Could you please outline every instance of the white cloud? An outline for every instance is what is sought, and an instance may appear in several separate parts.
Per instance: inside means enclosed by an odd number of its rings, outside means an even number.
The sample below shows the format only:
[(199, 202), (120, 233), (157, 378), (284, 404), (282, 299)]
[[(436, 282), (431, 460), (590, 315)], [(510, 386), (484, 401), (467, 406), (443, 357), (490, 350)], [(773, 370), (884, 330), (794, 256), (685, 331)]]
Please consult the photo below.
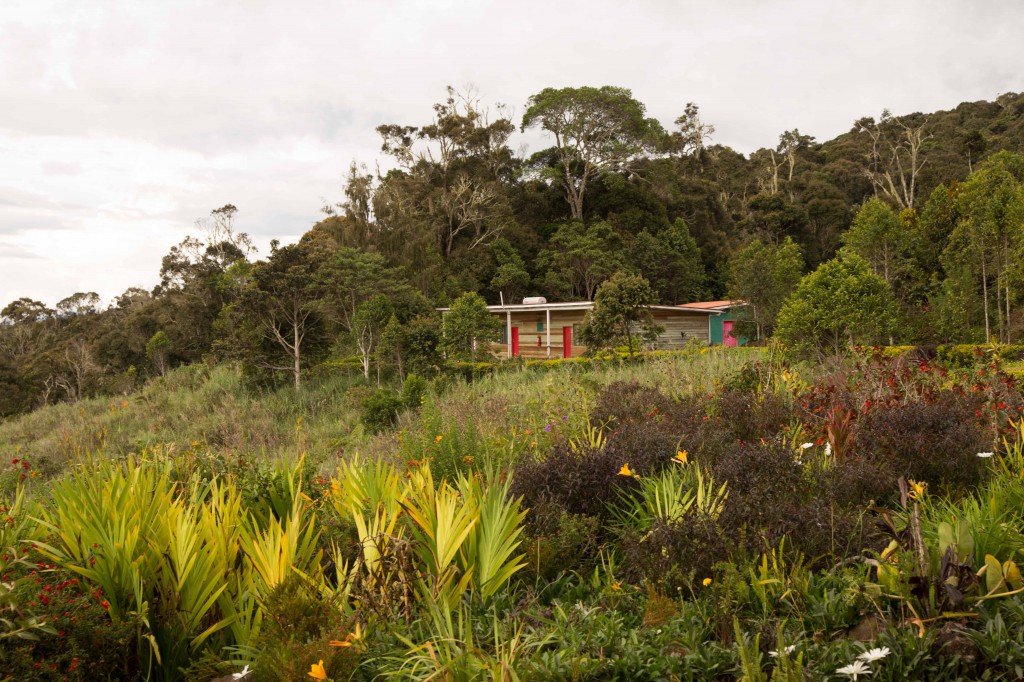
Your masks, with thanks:
[[(108, 299), (130, 285), (154, 285), (161, 256), (210, 210), (229, 202), (239, 207), (238, 226), (263, 238), (293, 239), (317, 219), (321, 198), (338, 199), (343, 171), (352, 157), (372, 164), (380, 152), (374, 127), (382, 122), (425, 123), (446, 85), (476, 84), (485, 101), (511, 104), (519, 114), (528, 96), (547, 86), (615, 84), (628, 87), (668, 126), (691, 100), (717, 128), (715, 140), (746, 152), (775, 142), (780, 131), (796, 127), (823, 140), (845, 131), (860, 115), (950, 108), (964, 100), (991, 99), (1000, 92), (1024, 89), (1022, 33), (1024, 18), (1016, 2), (963, 3), (950, 1), (880, 2), (778, 1), (705, 2), (580, 0), (508, 2), (175, 0), (74, 2), (70, 0), (7, 0), (0, 20), (0, 238), (0, 305), (24, 294), (52, 302), (76, 290), (96, 290)], [(536, 134), (519, 138), (535, 149), (542, 143)]]

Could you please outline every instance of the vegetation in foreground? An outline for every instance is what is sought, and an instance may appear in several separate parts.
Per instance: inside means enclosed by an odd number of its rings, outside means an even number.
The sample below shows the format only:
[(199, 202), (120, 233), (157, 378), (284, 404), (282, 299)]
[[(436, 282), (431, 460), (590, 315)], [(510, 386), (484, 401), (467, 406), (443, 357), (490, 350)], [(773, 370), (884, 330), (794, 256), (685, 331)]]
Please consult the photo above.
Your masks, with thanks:
[(829, 366), (787, 366), (775, 354), (712, 349), (587, 370), (575, 367), (508, 373), (424, 393), (421, 404), (379, 436), (361, 436), (364, 455), (340, 457), (320, 442), (305, 442), (307, 453), (243, 464), (229, 449), (205, 443), (75, 455), (45, 474), (16, 454), (3, 462), (1, 669), (9, 680), (182, 679), (552, 679), (747, 680), (864, 679), (899, 680), (1018, 679), (1024, 660), (1024, 595), (1018, 563), (1024, 546), (1024, 399), (993, 353), (942, 365), (927, 357), (867, 355)]

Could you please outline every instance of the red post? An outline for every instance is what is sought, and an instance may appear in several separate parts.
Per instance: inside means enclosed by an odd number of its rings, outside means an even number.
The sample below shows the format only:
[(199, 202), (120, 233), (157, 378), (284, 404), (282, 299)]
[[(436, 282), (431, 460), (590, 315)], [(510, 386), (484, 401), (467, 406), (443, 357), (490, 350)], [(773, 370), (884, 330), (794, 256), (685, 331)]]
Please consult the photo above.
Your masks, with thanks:
[(563, 357), (567, 358), (571, 357), (572, 347), (572, 326), (563, 327)]
[(512, 327), (512, 336), (511, 340), (512, 346), (512, 356), (516, 358), (519, 354), (519, 332), (518, 327)]

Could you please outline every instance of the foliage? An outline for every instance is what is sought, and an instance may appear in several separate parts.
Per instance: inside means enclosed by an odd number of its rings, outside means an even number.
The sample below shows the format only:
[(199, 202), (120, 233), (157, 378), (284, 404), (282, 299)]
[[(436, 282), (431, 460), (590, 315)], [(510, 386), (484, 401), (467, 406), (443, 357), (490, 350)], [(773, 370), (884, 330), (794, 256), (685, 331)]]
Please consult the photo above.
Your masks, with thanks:
[(647, 281), (638, 275), (630, 275), (619, 272), (598, 287), (593, 309), (588, 312), (579, 330), (579, 339), (592, 350), (624, 342), (632, 358), (635, 342), (643, 343), (652, 341), (662, 330), (655, 322), (648, 306), (654, 303), (655, 296)]
[(851, 256), (829, 261), (802, 279), (779, 313), (776, 332), (779, 338), (799, 349), (837, 354), (857, 343), (872, 343), (881, 341), (894, 332), (898, 319), (898, 313), (888, 285), (871, 271), (862, 259)]

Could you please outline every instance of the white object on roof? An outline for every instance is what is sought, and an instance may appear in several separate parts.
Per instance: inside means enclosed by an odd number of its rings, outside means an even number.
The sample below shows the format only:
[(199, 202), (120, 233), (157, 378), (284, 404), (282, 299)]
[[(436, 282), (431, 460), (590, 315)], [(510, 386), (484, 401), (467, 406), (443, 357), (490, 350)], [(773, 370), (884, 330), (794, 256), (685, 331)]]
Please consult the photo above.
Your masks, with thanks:
[(524, 305), (547, 304), (546, 298), (541, 296), (536, 297), (525, 297), (522, 302), (523, 306)]

